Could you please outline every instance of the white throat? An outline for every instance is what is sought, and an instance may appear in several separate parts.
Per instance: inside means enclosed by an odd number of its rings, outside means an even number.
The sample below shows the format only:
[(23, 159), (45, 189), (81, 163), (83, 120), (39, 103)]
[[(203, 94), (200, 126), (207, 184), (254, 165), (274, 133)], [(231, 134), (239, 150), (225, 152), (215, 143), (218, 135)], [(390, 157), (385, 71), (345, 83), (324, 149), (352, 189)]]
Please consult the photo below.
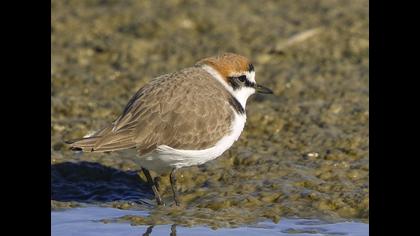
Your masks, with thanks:
[[(245, 110), (246, 104), (246, 102), (249, 97), (250, 96), (255, 93), (255, 89), (253, 88), (247, 87), (243, 87), (235, 90), (230, 86), (227, 83), (220, 74), (219, 72), (210, 66), (206, 65), (203, 65), (202, 68), (210, 74), (224, 86), (239, 102)], [(255, 72), (250, 72), (250, 77), (252, 82), (255, 82)]]

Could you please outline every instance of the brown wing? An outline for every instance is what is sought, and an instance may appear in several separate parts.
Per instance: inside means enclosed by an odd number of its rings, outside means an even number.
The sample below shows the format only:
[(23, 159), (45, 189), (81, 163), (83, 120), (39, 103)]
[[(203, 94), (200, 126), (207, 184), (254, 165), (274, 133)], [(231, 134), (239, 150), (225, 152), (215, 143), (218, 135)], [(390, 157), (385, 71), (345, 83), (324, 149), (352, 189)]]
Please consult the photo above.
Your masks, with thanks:
[(97, 138), (95, 133), (90, 139), (91, 151), (111, 151), (133, 147), (137, 147), (141, 153), (146, 153), (160, 145), (166, 145), (179, 149), (204, 149), (212, 146), (229, 131), (233, 114), (227, 99), (230, 96), (223, 86), (200, 68), (189, 68), (179, 72), (159, 77), (138, 91), (130, 100), (120, 117), (110, 126), (98, 132), (101, 136)]

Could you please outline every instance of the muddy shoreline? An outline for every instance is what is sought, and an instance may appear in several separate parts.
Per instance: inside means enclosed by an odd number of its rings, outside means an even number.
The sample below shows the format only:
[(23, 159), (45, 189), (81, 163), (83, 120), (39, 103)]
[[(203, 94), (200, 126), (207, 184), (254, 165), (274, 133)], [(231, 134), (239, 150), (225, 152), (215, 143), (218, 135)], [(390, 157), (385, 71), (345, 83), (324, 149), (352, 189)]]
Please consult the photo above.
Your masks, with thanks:
[[(210, 2), (192, 1), (52, 1), (52, 70), (51, 91), (52, 95), (51, 120), (52, 209), (74, 208), (86, 202), (123, 209), (149, 209), (152, 215), (146, 217), (123, 217), (135, 224), (167, 224), (176, 223), (182, 225), (206, 224), (215, 227), (231, 227), (267, 219), (275, 221), (291, 216), (336, 220), (343, 219), (355, 219), (368, 222), (369, 204), (369, 38), (368, 1), (261, 1), (214, 1)], [(62, 141), (83, 136), (111, 122), (118, 116), (129, 99), (139, 88), (156, 76), (193, 65), (198, 60), (224, 51), (239, 53), (251, 58), (256, 70), (256, 80), (273, 89), (275, 96), (253, 96), (247, 104), (247, 124), (239, 140), (219, 158), (202, 166), (180, 169), (178, 178), (180, 195), (185, 206), (178, 208), (156, 208), (147, 204), (154, 197), (144, 182), (144, 176), (138, 174), (133, 152), (77, 155), (69, 151)], [(171, 199), (168, 176), (161, 176), (164, 199), (170, 203)]]

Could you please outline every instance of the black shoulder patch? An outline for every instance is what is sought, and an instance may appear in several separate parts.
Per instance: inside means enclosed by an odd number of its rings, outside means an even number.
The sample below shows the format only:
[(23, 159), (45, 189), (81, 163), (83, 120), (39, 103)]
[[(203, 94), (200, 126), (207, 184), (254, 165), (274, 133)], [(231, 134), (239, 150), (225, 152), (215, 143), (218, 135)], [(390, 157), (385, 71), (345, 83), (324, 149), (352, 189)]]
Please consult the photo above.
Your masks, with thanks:
[(244, 108), (242, 106), (236, 98), (232, 95), (231, 95), (229, 99), (229, 103), (234, 109), (238, 114), (244, 114), (245, 112)]

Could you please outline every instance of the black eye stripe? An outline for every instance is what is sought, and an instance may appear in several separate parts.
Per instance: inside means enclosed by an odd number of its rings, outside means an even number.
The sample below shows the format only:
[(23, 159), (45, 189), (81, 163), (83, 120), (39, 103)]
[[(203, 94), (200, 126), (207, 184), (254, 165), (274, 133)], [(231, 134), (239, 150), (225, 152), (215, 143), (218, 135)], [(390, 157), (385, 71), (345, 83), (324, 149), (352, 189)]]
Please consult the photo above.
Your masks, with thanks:
[(235, 90), (239, 89), (239, 88), (244, 86), (247, 87), (254, 87), (255, 85), (256, 84), (252, 82), (247, 79), (246, 75), (243, 75), (239, 76), (234, 76), (228, 77), (228, 82), (232, 87)]
[(228, 77), (228, 82), (234, 90), (235, 90), (239, 89), (241, 85), (240, 86), (240, 82), (236, 79), (239, 77)]

